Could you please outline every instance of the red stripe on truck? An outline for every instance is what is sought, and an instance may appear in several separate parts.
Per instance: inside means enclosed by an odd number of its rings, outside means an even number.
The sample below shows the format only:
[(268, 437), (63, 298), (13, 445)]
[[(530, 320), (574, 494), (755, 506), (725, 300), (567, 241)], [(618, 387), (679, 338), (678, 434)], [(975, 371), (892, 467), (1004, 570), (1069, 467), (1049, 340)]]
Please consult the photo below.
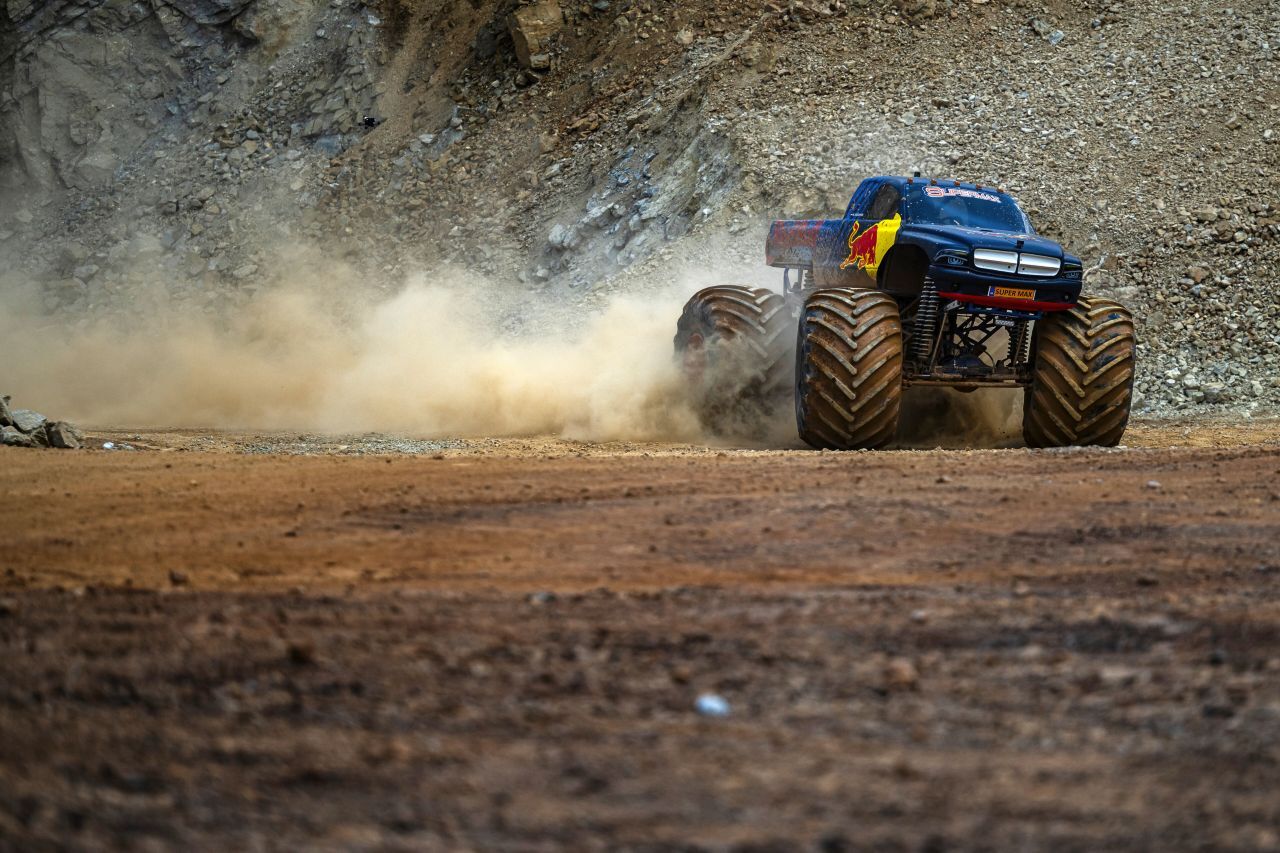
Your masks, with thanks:
[(939, 292), (939, 297), (978, 305), (986, 307), (1006, 308), (1014, 310), (1033, 311), (1058, 311), (1069, 310), (1075, 306), (1075, 302), (1051, 302), (1024, 300), (946, 292)]

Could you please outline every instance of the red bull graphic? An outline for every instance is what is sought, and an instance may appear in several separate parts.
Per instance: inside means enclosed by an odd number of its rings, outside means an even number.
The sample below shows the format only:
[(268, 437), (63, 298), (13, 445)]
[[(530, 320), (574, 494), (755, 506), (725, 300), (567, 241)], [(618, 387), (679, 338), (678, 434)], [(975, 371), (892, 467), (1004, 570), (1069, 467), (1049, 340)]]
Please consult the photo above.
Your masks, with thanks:
[(878, 234), (879, 222), (860, 233), (860, 223), (855, 221), (848, 243), (849, 249), (849, 256), (840, 264), (840, 269), (846, 269), (852, 266), (862, 268), (875, 263), (875, 252)]
[(860, 223), (855, 221), (848, 241), (849, 255), (840, 265), (841, 271), (853, 267), (863, 270), (874, 277), (882, 260), (895, 241), (901, 222), (901, 215), (896, 215), (891, 219), (877, 222), (860, 233)]

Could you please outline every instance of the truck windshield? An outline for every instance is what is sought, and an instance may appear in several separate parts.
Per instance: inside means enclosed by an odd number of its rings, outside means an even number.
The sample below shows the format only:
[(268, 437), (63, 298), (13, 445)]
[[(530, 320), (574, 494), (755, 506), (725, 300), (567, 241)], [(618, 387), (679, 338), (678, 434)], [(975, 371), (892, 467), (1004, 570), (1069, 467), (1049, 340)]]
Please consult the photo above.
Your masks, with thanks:
[(1011, 198), (994, 192), (956, 187), (928, 186), (908, 187), (905, 204), (907, 222), (956, 226), (976, 229), (1027, 234), (1034, 233), (1029, 221)]

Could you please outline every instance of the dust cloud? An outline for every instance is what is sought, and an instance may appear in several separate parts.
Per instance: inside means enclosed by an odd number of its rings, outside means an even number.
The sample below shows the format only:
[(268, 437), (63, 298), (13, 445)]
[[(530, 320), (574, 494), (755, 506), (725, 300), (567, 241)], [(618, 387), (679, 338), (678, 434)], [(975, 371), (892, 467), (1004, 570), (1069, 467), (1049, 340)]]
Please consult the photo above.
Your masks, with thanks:
[(1014, 389), (984, 389), (966, 393), (947, 388), (915, 387), (904, 391), (899, 429), (893, 447), (921, 449), (938, 447), (950, 449), (969, 448), (1000, 448), (1021, 446), (1022, 391)]
[(0, 373), (5, 391), (26, 404), (95, 426), (300, 429), (330, 432), (393, 431), (426, 436), (499, 436), (549, 434), (584, 440), (695, 440), (701, 432), (672, 353), (674, 325), (687, 292), (614, 298), (588, 315), (563, 309), (462, 273), (412, 275), (392, 293), (374, 298), (340, 272), (303, 262), (281, 283), (229, 312), (206, 312), (168, 302), (160, 286), (133, 285), (130, 312), (95, 318), (42, 316), (33, 294), (9, 281), (0, 291), (0, 338), (6, 341)]
[[(660, 287), (639, 275), (628, 292), (590, 308), (572, 306), (582, 300), (533, 293), (463, 271), (441, 270), (410, 275), (386, 292), (366, 284), (354, 270), (302, 250), (278, 257), (278, 272), (263, 291), (233, 308), (174, 302), (163, 283), (141, 271), (122, 285), (129, 309), (47, 315), (36, 288), (0, 276), (0, 390), (27, 406), (93, 427), (300, 430), (328, 433), (391, 432), (427, 437), (460, 437), (553, 435), (580, 440), (684, 441), (776, 448), (799, 448), (789, 382), (719, 428), (732, 436), (711, 435), (696, 414), (703, 402), (682, 374), (672, 348), (676, 322), (687, 296), (707, 284), (705, 271), (673, 275)], [(906, 391), (896, 448), (1019, 446), (1021, 392), (914, 388)]]

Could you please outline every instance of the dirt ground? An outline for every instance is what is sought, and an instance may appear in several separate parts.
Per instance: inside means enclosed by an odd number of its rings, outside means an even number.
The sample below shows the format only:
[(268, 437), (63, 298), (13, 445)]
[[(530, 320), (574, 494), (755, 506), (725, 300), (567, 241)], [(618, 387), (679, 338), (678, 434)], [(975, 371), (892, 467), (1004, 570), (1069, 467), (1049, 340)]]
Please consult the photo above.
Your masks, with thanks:
[[(1280, 849), (1280, 421), (1136, 423), (1122, 450), (909, 450), (846, 454), (536, 440), (501, 441), (115, 431), (95, 433), (86, 452), (0, 449), (0, 849), (641, 850)], [(700, 716), (694, 702), (708, 692), (728, 701), (727, 717)]]

